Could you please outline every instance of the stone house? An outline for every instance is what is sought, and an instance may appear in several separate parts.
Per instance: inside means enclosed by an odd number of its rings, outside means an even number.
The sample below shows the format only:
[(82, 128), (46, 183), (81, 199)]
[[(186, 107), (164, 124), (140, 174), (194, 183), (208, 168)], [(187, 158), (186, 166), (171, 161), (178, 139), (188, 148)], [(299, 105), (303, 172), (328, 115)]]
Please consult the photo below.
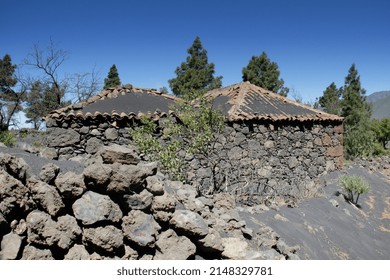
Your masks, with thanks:
[(117, 88), (110, 88), (101, 92), (87, 101), (68, 106), (54, 111), (47, 115), (45, 119), (47, 130), (47, 135), (45, 143), (48, 148), (46, 152), (51, 158), (68, 159), (79, 155), (92, 154), (97, 152), (101, 146), (114, 143), (122, 145), (131, 143), (129, 132), (130, 128), (134, 125), (141, 115), (148, 115), (152, 118), (157, 121), (161, 118), (167, 117), (170, 112), (170, 107), (178, 98), (167, 94), (163, 94), (153, 89), (136, 88), (131, 85), (125, 85)]
[(212, 192), (222, 190), (245, 195), (251, 195), (256, 194), (263, 197), (301, 198), (315, 195), (320, 185), (318, 179), (321, 174), (341, 168), (343, 164), (343, 118), (322, 112), (256, 86), (248, 82), (244, 82), (210, 91), (206, 96), (212, 100), (214, 108), (221, 110), (225, 116), (227, 125), (223, 133), (216, 138), (213, 151), (207, 158), (195, 158), (191, 160), (190, 178), (199, 183), (199, 187), (205, 192)]
[[(187, 179), (198, 186), (199, 190), (204, 193), (210, 193), (218, 191), (229, 191), (241, 196), (254, 195), (265, 197), (301, 198), (315, 195), (319, 187), (318, 177), (323, 173), (341, 168), (343, 163), (343, 118), (316, 110), (246, 82), (244, 82), (207, 92), (206, 97), (212, 100), (214, 108), (221, 110), (225, 117), (227, 125), (223, 132), (218, 135), (207, 158), (198, 156), (188, 158)], [(47, 133), (47, 145), (54, 157), (66, 159), (79, 155), (96, 153), (101, 146), (115, 143), (123, 145), (131, 143), (129, 130), (141, 115), (149, 115), (157, 122), (170, 115), (171, 105), (179, 99), (152, 89), (141, 89), (128, 85), (120, 88), (106, 90), (86, 102), (70, 106), (54, 111), (46, 117)]]

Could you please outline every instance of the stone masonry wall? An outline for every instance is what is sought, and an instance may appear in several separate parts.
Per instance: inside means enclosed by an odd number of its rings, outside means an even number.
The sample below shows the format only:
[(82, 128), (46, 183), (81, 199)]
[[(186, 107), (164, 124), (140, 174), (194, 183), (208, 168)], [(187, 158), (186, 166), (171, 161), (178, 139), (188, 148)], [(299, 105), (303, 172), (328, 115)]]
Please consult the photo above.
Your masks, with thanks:
[(343, 128), (341, 124), (335, 126), (330, 123), (304, 123), (300, 122), (284, 124), (268, 123), (259, 124), (253, 122), (241, 123), (231, 123), (217, 139), (211, 153), (205, 158), (196, 157), (189, 162), (191, 167), (187, 176), (193, 181), (199, 182), (199, 186), (203, 192), (227, 191), (240, 195), (251, 195), (255, 194), (264, 198), (277, 196), (287, 198), (301, 198), (313, 196), (320, 187), (318, 180), (319, 175), (342, 167), (343, 161)]
[[(299, 259), (296, 253), (299, 247), (290, 247), (269, 227), (259, 221), (254, 225), (248, 226), (235, 203), (234, 196), (222, 192), (209, 198), (198, 196), (192, 186), (176, 181), (170, 181), (157, 171), (157, 165), (153, 163), (142, 163), (133, 149), (117, 145), (105, 147), (91, 159), (86, 161), (86, 167), (78, 173), (71, 171), (63, 173), (61, 169), (52, 163), (45, 164), (39, 174), (34, 174), (25, 161), (12, 155), (0, 153), (0, 260), (13, 260), (17, 259), (30, 260), (81, 260), (120, 259), (126, 260), (221, 259)], [(267, 211), (266, 207), (257, 208), (251, 207), (248, 211)]]
[[(199, 190), (204, 194), (222, 191), (232, 192), (238, 195), (255, 195), (267, 198), (277, 196), (287, 198), (303, 198), (315, 195), (320, 187), (318, 176), (326, 172), (341, 168), (343, 161), (343, 127), (341, 123), (323, 122), (278, 122), (237, 122), (228, 124), (224, 131), (212, 145), (211, 153), (206, 157), (196, 156), (188, 159), (187, 180), (198, 185)], [(46, 139), (47, 153), (51, 158), (68, 159), (79, 155), (94, 154), (103, 146), (113, 144), (126, 145), (131, 143), (129, 131), (135, 121), (129, 122), (97, 119), (79, 122), (58, 122), (51, 120), (47, 121), (48, 133)]]

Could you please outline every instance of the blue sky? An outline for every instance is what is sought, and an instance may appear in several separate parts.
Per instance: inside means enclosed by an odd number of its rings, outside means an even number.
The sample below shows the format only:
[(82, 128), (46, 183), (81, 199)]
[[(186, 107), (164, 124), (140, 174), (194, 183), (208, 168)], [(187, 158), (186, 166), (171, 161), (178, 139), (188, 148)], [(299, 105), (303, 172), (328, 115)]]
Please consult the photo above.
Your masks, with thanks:
[(223, 86), (242, 81), (242, 68), (247, 65), (251, 57), (266, 52), (271, 60), (277, 62), (286, 86), (290, 87), (306, 101), (314, 101), (332, 81), (341, 87), (351, 64), (355, 63), (361, 77), (361, 81), (368, 94), (382, 90), (390, 90), (390, 1), (384, 0), (352, 1), (278, 0), (202, 1), (153, 1), (149, 0), (135, 1), (118, 0), (100, 1), (65, 0), (61, 1), (27, 0), (0, 0), (0, 56), (9, 53), (16, 64), (21, 63), (36, 43), (45, 48), (52, 37), (57, 46), (69, 52), (69, 58), (60, 70), (62, 75), (99, 70), (102, 78), (106, 77), (111, 65), (116, 63), (122, 83), (130, 83), (138, 87), (158, 88), (169, 85), (167, 81), (175, 76), (174, 71), (187, 57), (187, 51), (196, 36), (200, 36), (203, 46), (208, 52), (209, 61), (215, 64), (216, 75), (223, 75)]

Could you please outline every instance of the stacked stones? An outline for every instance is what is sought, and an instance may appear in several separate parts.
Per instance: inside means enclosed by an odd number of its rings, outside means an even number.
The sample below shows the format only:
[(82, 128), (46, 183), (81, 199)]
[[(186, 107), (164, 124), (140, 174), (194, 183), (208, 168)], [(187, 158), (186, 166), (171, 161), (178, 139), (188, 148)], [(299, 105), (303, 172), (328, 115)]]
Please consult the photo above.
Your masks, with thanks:
[[(194, 157), (189, 163), (191, 167), (188, 174), (192, 181), (198, 182), (203, 193), (211, 193), (222, 190), (239, 195), (256, 195), (263, 198), (282, 198), (295, 200), (316, 195), (321, 189), (321, 185), (318, 181), (319, 175), (342, 167), (343, 157), (343, 130), (342, 125), (338, 126), (319, 124), (312, 124), (300, 122), (275, 125), (275, 123), (261, 124), (254, 122), (233, 123), (225, 128), (224, 132), (218, 136), (211, 153), (206, 158)], [(214, 190), (215, 186), (219, 186), (220, 189)]]
[(272, 229), (260, 223), (258, 228), (248, 228), (241, 218), (233, 196), (226, 194), (217, 194), (212, 197), (199, 197), (192, 186), (167, 180), (158, 172), (155, 164), (141, 163), (134, 150), (113, 144), (101, 150), (96, 157), (88, 161), (81, 175), (73, 172), (62, 173), (57, 166), (50, 164), (44, 166), (38, 177), (32, 175), (27, 165), (23, 160), (7, 154), (0, 154), (0, 259), (179, 259), (297, 259), (296, 248), (287, 246)]
[(131, 143), (129, 130), (131, 130), (127, 124), (122, 127), (112, 127), (106, 122), (101, 123), (101, 119), (97, 119), (95, 120), (89, 120), (87, 124), (82, 121), (72, 123), (71, 127), (67, 127), (71, 124), (67, 122), (63, 122), (62, 127), (51, 126), (50, 121), (48, 124), (47, 136), (45, 140), (47, 148), (43, 155), (49, 158), (56, 159), (69, 159), (81, 155), (97, 153), (103, 145), (114, 144), (125, 145)]
[[(317, 177), (327, 172), (341, 168), (343, 163), (343, 126), (324, 122), (315, 124), (307, 122), (272, 123), (246, 122), (229, 123), (221, 134), (216, 136), (217, 141), (212, 146), (211, 152), (204, 158), (197, 156), (188, 158), (188, 168), (186, 177), (188, 182), (196, 183), (203, 194), (225, 191), (248, 198), (254, 196), (261, 200), (278, 199), (282, 201), (296, 201), (305, 198), (315, 196), (321, 191), (321, 185)], [(87, 127), (80, 124), (67, 128), (51, 127), (47, 137), (49, 147), (46, 151), (61, 159), (67, 159), (82, 154), (94, 154), (103, 146), (111, 143), (126, 144), (131, 143), (129, 127), (117, 128), (111, 127), (106, 123), (97, 124)]]

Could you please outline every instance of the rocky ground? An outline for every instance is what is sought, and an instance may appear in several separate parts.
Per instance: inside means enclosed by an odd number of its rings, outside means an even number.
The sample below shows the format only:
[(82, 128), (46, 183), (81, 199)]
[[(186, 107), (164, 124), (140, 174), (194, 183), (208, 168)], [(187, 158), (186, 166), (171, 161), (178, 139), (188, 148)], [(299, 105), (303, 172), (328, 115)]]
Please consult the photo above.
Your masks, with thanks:
[[(119, 147), (107, 148), (95, 157), (84, 162), (48, 160), (36, 154), (21, 149), (0, 148), (0, 240), (1, 244), (0, 259), (390, 259), (390, 185), (388, 176), (390, 169), (390, 157), (373, 161), (363, 161), (352, 164), (341, 171), (335, 172), (322, 176), (325, 183), (323, 195), (292, 206), (256, 205), (249, 206), (238, 204), (233, 196), (226, 194), (217, 194), (211, 197), (199, 197), (190, 185), (168, 180), (164, 175), (158, 172), (154, 164), (141, 163), (133, 150)], [(368, 180), (372, 187), (369, 193), (360, 198), (360, 208), (345, 202), (337, 180), (340, 174), (360, 174)]]

